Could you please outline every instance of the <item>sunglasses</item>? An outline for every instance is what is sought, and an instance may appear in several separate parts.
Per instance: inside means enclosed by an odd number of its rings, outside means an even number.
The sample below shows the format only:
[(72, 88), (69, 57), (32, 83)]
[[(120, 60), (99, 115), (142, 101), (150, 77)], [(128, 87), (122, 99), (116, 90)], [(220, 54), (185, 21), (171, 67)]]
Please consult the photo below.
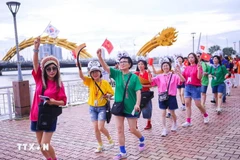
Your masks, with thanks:
[(50, 67), (46, 68), (47, 73), (48, 72), (52, 72), (50, 71), (56, 72), (57, 71), (57, 67)]

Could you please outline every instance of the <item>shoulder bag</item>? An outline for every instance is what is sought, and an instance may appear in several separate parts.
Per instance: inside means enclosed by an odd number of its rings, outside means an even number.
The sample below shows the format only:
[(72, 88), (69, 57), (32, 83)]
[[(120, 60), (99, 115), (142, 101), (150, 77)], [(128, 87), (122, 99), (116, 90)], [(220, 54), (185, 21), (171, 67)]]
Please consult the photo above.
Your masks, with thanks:
[[(41, 101), (39, 105), (38, 106), (38, 117), (37, 126), (37, 130), (47, 130), (51, 129), (52, 124), (57, 118), (61, 113), (62, 115), (62, 107), (60, 107), (56, 105), (50, 105)], [(44, 91), (45, 91), (43, 87), (42, 89), (42, 95), (44, 95)]]
[(159, 101), (162, 102), (168, 100), (169, 98), (168, 92), (171, 80), (172, 76), (172, 74), (171, 74), (168, 85), (167, 89), (168, 90), (159, 94)]
[(111, 113), (118, 116), (122, 116), (123, 115), (124, 107), (124, 101), (126, 92), (127, 86), (132, 75), (133, 74), (130, 74), (125, 86), (123, 97), (123, 100), (120, 102), (114, 102), (114, 103), (111, 109)]

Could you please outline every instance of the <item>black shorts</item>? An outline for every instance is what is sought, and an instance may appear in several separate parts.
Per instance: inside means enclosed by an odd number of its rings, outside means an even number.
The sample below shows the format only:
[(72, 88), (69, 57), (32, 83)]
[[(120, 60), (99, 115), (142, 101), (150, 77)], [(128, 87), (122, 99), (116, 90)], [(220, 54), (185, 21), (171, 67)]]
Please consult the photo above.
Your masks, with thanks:
[(51, 128), (48, 130), (38, 130), (37, 127), (37, 121), (31, 121), (31, 131), (35, 132), (39, 131), (50, 132), (54, 132), (56, 129), (57, 123), (57, 119), (55, 120), (54, 121), (52, 124)]
[(185, 88), (185, 83), (183, 82), (182, 84), (178, 85), (177, 86), (178, 89)]
[(165, 101), (161, 102), (159, 100), (159, 108), (165, 110), (165, 109), (174, 110), (178, 109), (178, 106), (176, 96), (169, 96), (169, 99)]

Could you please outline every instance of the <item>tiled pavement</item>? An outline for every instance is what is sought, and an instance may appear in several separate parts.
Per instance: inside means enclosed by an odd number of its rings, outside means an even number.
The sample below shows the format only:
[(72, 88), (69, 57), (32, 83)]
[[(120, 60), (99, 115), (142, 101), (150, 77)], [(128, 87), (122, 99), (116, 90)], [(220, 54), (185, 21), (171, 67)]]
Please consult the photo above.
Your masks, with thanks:
[[(160, 111), (158, 108), (156, 97), (153, 101), (153, 119), (152, 117), (153, 129), (145, 131), (144, 129), (146, 121), (141, 118), (138, 121), (138, 126), (140, 130), (146, 138), (146, 150), (141, 153), (140, 154), (137, 147), (138, 143), (138, 139), (128, 132), (128, 125), (125, 125), (126, 145), (129, 156), (127, 159), (151, 160), (160, 159), (168, 160), (169, 159), (182, 159), (186, 160), (195, 159), (222, 159), (227, 160), (240, 159), (240, 100), (239, 102), (240, 89), (236, 88), (232, 89), (232, 94), (224, 105), (224, 112), (220, 115), (216, 114), (214, 105), (210, 103), (211, 96), (210, 92), (207, 101), (207, 108), (210, 118), (210, 123), (207, 125), (203, 124), (203, 118), (198, 109), (194, 106), (193, 108), (192, 127), (186, 129), (179, 127), (179, 130), (175, 133), (171, 133), (166, 137), (160, 137), (162, 127), (160, 119)], [(93, 159), (102, 160), (111, 159), (118, 152), (116, 131), (113, 118), (110, 124), (106, 125), (116, 143), (115, 147), (99, 154), (95, 154), (94, 151), (97, 144), (95, 138), (88, 112), (88, 106), (85, 104), (80, 106), (65, 108), (63, 113), (59, 118), (59, 122), (55, 133), (52, 140), (53, 145), (59, 158), (65, 160), (76, 160)], [(18, 160), (16, 159), (28, 160), (43, 159), (43, 157), (38, 150), (28, 150), (31, 148), (27, 145), (27, 151), (22, 148), (18, 151), (18, 144), (36, 144), (35, 134), (29, 130), (29, 120), (7, 121), (0, 121), (0, 160), (5, 159)], [(177, 110), (178, 120), (179, 125), (185, 121), (185, 112)], [(166, 120), (170, 129), (171, 120), (170, 119)], [(107, 145), (106, 138), (102, 136), (105, 144)]]

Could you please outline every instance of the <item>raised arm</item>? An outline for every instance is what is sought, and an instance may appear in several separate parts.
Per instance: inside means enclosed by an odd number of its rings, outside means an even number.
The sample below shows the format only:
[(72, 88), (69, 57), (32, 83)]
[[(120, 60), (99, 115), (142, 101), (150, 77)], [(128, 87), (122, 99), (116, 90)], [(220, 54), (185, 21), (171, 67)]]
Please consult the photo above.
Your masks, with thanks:
[(153, 69), (153, 73), (156, 74), (160, 74), (161, 72), (161, 70), (157, 71), (154, 66), (155, 65), (151, 65), (152, 69)]
[(97, 51), (97, 56), (101, 65), (102, 65), (103, 69), (109, 73), (110, 75), (110, 67), (106, 64), (101, 55), (102, 55), (102, 51), (103, 50), (99, 49)]
[[(84, 82), (85, 78), (85, 77), (81, 69), (79, 69), (79, 76)], [(79, 61), (80, 66), (81, 66), (81, 63)], [(78, 65), (77, 62), (76, 65)], [(83, 67), (81, 67), (79, 67), (81, 68)]]
[(38, 55), (40, 43), (40, 38), (39, 36), (36, 40), (35, 38), (34, 44), (34, 48), (33, 52), (34, 50), (33, 61), (33, 68), (35, 73), (37, 73), (39, 65), (38, 59)]
[(180, 78), (181, 82), (185, 82), (185, 78), (183, 76), (181, 72), (181, 70), (179, 66), (176, 66), (174, 73), (175, 72)]

